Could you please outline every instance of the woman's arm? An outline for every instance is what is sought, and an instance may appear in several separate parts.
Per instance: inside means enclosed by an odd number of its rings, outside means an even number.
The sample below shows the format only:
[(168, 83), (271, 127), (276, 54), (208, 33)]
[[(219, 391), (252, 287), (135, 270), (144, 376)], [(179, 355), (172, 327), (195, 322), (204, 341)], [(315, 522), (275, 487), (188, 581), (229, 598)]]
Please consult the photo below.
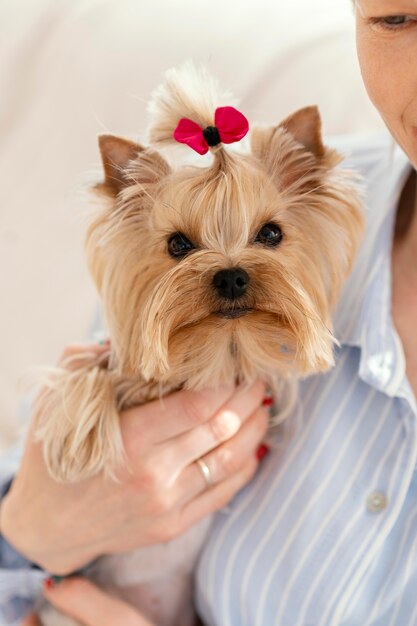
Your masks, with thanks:
[[(102, 554), (122, 552), (165, 541), (180, 534), (202, 518), (225, 505), (252, 476), (257, 467), (256, 450), (267, 429), (267, 412), (261, 406), (265, 386), (258, 381), (248, 389), (225, 388), (199, 393), (181, 391), (164, 398), (163, 403), (156, 401), (121, 412), (121, 428), (129, 463), (134, 472), (122, 474), (120, 483), (115, 483), (101, 474), (77, 484), (58, 484), (49, 477), (43, 459), (41, 444), (34, 441), (34, 432), (42, 408), (42, 392), (35, 403), (22, 461), (13, 484), (0, 509), (0, 528), (7, 541), (29, 560), (55, 574), (67, 574), (85, 565)], [(209, 490), (195, 461), (203, 456), (210, 468), (214, 484)], [(80, 345), (65, 351), (64, 356), (80, 350)], [(106, 348), (96, 344), (84, 348), (101, 350)]]
[[(37, 581), (38, 585), (42, 575), (40, 571), (35, 571), (33, 564), (13, 548), (1, 534), (0, 527), (0, 624), (7, 624), (11, 625), (18, 622), (19, 618), (32, 606), (32, 599)], [(18, 468), (22, 452), (22, 442), (12, 448), (0, 458), (0, 509), (4, 497), (8, 491), (13, 478)]]
[[(164, 398), (163, 404), (158, 401), (123, 412), (120, 417), (121, 431), (133, 474), (126, 473), (118, 484), (100, 474), (77, 485), (59, 484), (50, 479), (44, 463), (41, 445), (34, 440), (34, 433), (42, 408), (42, 391), (34, 404), (23, 456), (10, 490), (0, 504), (0, 529), (9, 553), (13, 555), (14, 565), (0, 562), (0, 623), (14, 624), (27, 612), (45, 574), (38, 566), (50, 573), (61, 574), (71, 573), (103, 554), (122, 552), (165, 541), (178, 535), (205, 516), (225, 505), (252, 476), (257, 467), (256, 450), (265, 433), (267, 425), (266, 411), (260, 407), (264, 390), (263, 383), (257, 383), (249, 389), (223, 389), (201, 393), (179, 392)], [(209, 490), (195, 460), (203, 456), (210, 469), (215, 484)], [(83, 349), (82, 345), (65, 350), (63, 357)], [(106, 346), (84, 345), (85, 350), (105, 350)]]

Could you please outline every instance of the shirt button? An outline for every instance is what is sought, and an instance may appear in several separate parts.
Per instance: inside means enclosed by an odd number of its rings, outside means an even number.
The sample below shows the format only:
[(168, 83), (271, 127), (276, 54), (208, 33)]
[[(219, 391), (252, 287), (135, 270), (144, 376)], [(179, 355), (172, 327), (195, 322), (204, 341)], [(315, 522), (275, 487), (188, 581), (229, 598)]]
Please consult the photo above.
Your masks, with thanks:
[(386, 495), (382, 492), (373, 492), (367, 496), (366, 505), (369, 512), (374, 513), (379, 513), (386, 509), (387, 505), (387, 500)]

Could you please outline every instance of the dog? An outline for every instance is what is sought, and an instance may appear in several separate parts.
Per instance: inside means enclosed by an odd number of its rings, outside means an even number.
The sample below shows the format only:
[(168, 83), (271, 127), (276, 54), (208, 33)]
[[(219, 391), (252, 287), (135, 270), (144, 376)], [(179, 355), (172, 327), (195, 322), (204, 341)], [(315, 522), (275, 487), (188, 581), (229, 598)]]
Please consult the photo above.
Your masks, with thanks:
[[(148, 146), (108, 134), (98, 137), (105, 179), (94, 187), (102, 201), (87, 230), (86, 241), (87, 262), (102, 301), (112, 346), (103, 358), (79, 356), (77, 367), (55, 368), (47, 382), (47, 401), (37, 433), (50, 474), (58, 481), (75, 482), (103, 471), (117, 479), (117, 471), (125, 461), (119, 425), (119, 411), (183, 388), (198, 390), (223, 384), (250, 383), (259, 378), (266, 381), (276, 400), (275, 423), (279, 423), (289, 410), (278, 402), (300, 377), (328, 370), (334, 363), (331, 313), (354, 260), (363, 228), (360, 194), (353, 173), (339, 167), (343, 157), (323, 144), (320, 114), (315, 105), (298, 110), (276, 126), (251, 128), (250, 139), (241, 150), (229, 145), (243, 140), (250, 126), (242, 113), (233, 107), (206, 70), (188, 65), (168, 71), (162, 85), (154, 93), (150, 108), (152, 115)], [(134, 604), (156, 626), (191, 626), (195, 619), (192, 607), (192, 571), (211, 521), (206, 519), (176, 540), (122, 555), (103, 556), (95, 563), (93, 581)], [(38, 608), (42, 626), (74, 626), (74, 622), (45, 603)], [(194, 150), (202, 162), (178, 163), (178, 156), (164, 154), (165, 147), (183, 144)]]

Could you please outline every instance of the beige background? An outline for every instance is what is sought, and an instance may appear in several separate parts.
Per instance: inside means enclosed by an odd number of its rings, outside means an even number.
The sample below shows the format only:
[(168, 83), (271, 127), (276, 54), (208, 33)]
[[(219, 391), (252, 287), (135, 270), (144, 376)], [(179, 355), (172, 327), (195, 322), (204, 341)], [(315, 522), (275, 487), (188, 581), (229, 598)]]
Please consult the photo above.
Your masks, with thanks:
[(105, 130), (143, 139), (146, 126), (146, 99), (166, 69), (189, 58), (204, 62), (241, 101), (241, 108), (251, 121), (277, 122), (297, 107), (317, 102), (321, 106), (325, 133), (364, 132), (382, 127), (362, 89), (354, 49), (353, 19), (349, 0), (261, 0), (253, 1), (231, 0), (1, 0), (0, 5), (0, 323), (3, 344), (0, 353), (0, 450), (16, 438), (21, 420), (18, 416), (22, 393), (17, 390), (17, 379), (30, 365), (54, 363), (64, 344), (87, 337), (97, 305), (95, 292), (84, 265), (82, 241), (88, 207), (85, 190), (98, 165), (96, 134)]

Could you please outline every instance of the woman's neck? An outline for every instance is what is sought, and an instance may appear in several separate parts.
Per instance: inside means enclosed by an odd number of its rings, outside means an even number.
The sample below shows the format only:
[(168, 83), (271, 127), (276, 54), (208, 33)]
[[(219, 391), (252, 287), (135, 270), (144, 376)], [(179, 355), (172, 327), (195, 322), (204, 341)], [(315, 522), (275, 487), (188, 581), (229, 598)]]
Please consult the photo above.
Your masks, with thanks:
[(416, 172), (413, 172), (404, 188), (398, 208), (392, 257), (392, 311), (393, 321), (402, 343), (406, 362), (406, 371), (409, 382), (416, 398), (417, 398), (417, 335), (415, 331), (417, 315), (417, 200), (416, 196), (417, 188)]
[(393, 256), (398, 269), (401, 273), (406, 284), (417, 293), (417, 173), (413, 170), (403, 190), (397, 212), (393, 251)]

